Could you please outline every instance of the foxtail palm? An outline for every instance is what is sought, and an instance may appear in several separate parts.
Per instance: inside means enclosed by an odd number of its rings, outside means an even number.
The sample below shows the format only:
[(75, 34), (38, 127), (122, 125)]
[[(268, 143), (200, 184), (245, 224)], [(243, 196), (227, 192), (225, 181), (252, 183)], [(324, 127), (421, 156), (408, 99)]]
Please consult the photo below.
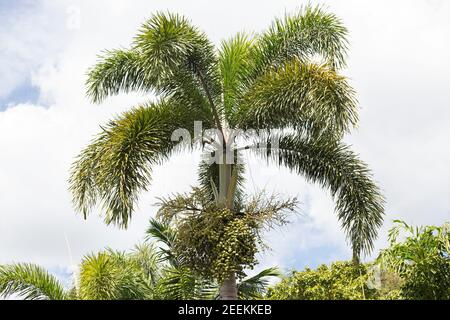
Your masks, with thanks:
[[(337, 17), (318, 8), (307, 7), (297, 13), (275, 20), (267, 30), (257, 35), (238, 34), (225, 42), (216, 50), (205, 34), (192, 25), (186, 18), (173, 14), (157, 13), (143, 25), (130, 48), (108, 51), (88, 74), (87, 92), (94, 102), (101, 103), (108, 97), (123, 92), (153, 93), (158, 98), (126, 112), (103, 127), (102, 131), (82, 152), (74, 164), (70, 181), (76, 207), (85, 217), (94, 206), (100, 204), (104, 210), (106, 223), (127, 227), (140, 192), (146, 190), (150, 183), (153, 166), (167, 160), (177, 149), (178, 144), (171, 139), (174, 129), (183, 128), (194, 134), (194, 121), (201, 121), (204, 127), (218, 129), (220, 140), (203, 139), (192, 145), (208, 153), (213, 152), (223, 160), (211, 165), (201, 164), (200, 181), (222, 206), (231, 209), (239, 200), (238, 184), (242, 181), (243, 173), (242, 166), (233, 164), (238, 152), (247, 152), (257, 146), (256, 155), (277, 165), (286, 167), (329, 190), (335, 199), (337, 215), (351, 243), (355, 259), (371, 250), (383, 216), (383, 199), (367, 167), (340, 139), (358, 123), (357, 105), (353, 90), (339, 71), (344, 66), (347, 48), (347, 30)], [(258, 134), (229, 152), (227, 147), (235, 142), (230, 128), (251, 129), (270, 129), (270, 134)], [(237, 299), (237, 289), (235, 275), (231, 273), (221, 286), (221, 299)]]

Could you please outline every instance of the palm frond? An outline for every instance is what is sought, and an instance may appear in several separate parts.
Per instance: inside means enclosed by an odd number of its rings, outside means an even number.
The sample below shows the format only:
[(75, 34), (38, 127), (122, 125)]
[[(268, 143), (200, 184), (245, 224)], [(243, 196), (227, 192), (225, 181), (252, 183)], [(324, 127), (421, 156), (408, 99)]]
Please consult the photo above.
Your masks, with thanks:
[(258, 299), (262, 299), (267, 290), (270, 283), (269, 278), (278, 278), (282, 276), (281, 271), (275, 267), (271, 267), (263, 270), (254, 276), (245, 279), (238, 284), (238, 293), (239, 299), (245, 300)]
[(240, 33), (234, 37), (222, 43), (219, 55), (219, 63), (223, 85), (223, 103), (227, 117), (230, 117), (236, 107), (236, 103), (245, 90), (245, 81), (249, 75), (252, 63), (251, 50), (254, 40), (247, 35)]
[(76, 209), (86, 217), (92, 207), (98, 203), (102, 205), (105, 211), (105, 222), (109, 224), (113, 223), (122, 227), (126, 227), (133, 212), (135, 203), (140, 192), (146, 190), (151, 181), (151, 168), (167, 158), (173, 151), (178, 142), (171, 140), (172, 134), (175, 130), (181, 128), (190, 129), (192, 135), (195, 120), (204, 119), (204, 113), (191, 110), (171, 100), (165, 100), (160, 102), (137, 108), (125, 113), (120, 117), (108, 124), (103, 131), (79, 156), (72, 168), (70, 183), (70, 188)]
[[(158, 93), (165, 95), (171, 95), (184, 100), (184, 96), (190, 96), (192, 91), (203, 98), (212, 110), (217, 125), (220, 126), (219, 110), (221, 98), (221, 86), (217, 59), (213, 45), (208, 39), (206, 35), (191, 24), (189, 20), (179, 15), (167, 13), (157, 13), (142, 26), (140, 32), (135, 39), (134, 44), (135, 49), (140, 50), (145, 57), (143, 62), (151, 67), (152, 71), (159, 77)], [(178, 91), (180, 84), (189, 86)]]
[(161, 275), (160, 274), (160, 266), (161, 254), (154, 244), (143, 243), (135, 246), (134, 250), (128, 255), (128, 257), (131, 263), (135, 263), (154, 288)]
[(173, 229), (167, 221), (160, 221), (152, 218), (150, 221), (150, 225), (146, 231), (146, 241), (154, 240), (158, 243), (162, 243), (162, 246), (159, 246), (160, 254), (160, 260), (164, 261), (168, 261), (171, 265), (176, 266), (181, 264), (178, 257), (175, 256), (173, 252), (173, 247), (175, 243), (177, 234), (175, 229)]
[(136, 91), (147, 92), (152, 90), (155, 80), (151, 78), (153, 74), (148, 72), (146, 66), (142, 64), (143, 57), (140, 52), (131, 50), (117, 49), (119, 50), (106, 51), (99, 59), (96, 65), (90, 69), (86, 83), (87, 90), (87, 94), (95, 103), (99, 103), (109, 96), (115, 95), (121, 92), (129, 92)]
[(169, 248), (171, 248), (176, 238), (176, 231), (166, 222), (162, 222), (158, 220), (151, 218), (150, 221), (150, 225), (146, 231), (146, 240), (154, 239), (158, 242), (161, 242)]
[(41, 267), (33, 264), (14, 264), (10, 265), (4, 265), (0, 266), (0, 296), (5, 297), (13, 295), (26, 300), (64, 300), (68, 299), (68, 294), (61, 283), (56, 278)]
[(123, 92), (137, 91), (144, 92), (153, 92), (164, 98), (171, 98), (181, 104), (209, 112), (209, 122), (214, 120), (211, 112), (220, 100), (220, 86), (218, 66), (213, 46), (204, 33), (193, 27), (187, 19), (181, 16), (173, 14), (157, 13), (150, 18), (142, 27), (135, 39), (131, 49), (123, 49), (108, 51), (100, 57), (98, 63), (88, 72), (87, 93), (94, 102), (102, 102), (106, 97)]
[(285, 17), (274, 21), (269, 29), (261, 35), (254, 47), (253, 57), (255, 66), (254, 69), (254, 74), (259, 76), (269, 68), (276, 68), (294, 58), (304, 61), (310, 60), (318, 57), (329, 64), (332, 68), (337, 68), (345, 66), (346, 53), (348, 44), (347, 37), (347, 30), (341, 21), (333, 14), (326, 12), (319, 6), (312, 6), (308, 5), (293, 15), (285, 15)]
[[(277, 82), (267, 83), (267, 78), (276, 74), (278, 70), (293, 64), (321, 66), (329, 71), (327, 79), (331, 81), (331, 75), (337, 75), (333, 71), (345, 65), (347, 46), (347, 30), (339, 19), (333, 14), (327, 13), (320, 6), (315, 7), (308, 5), (296, 13), (274, 21), (269, 29), (258, 36), (252, 38), (243, 34), (239, 34), (233, 38), (223, 43), (220, 52), (219, 63), (223, 80), (223, 98), (228, 120), (233, 125), (242, 126), (238, 115), (242, 112), (240, 104), (251, 106), (260, 101), (250, 101), (244, 98), (255, 87), (260, 87), (262, 83), (276, 86)], [(302, 78), (301, 89), (297, 90), (294, 98), (294, 104), (301, 100), (316, 101), (322, 99), (326, 100), (324, 89), (331, 89), (324, 87), (314, 91), (311, 87), (309, 92), (305, 92), (305, 86), (314, 85), (314, 79)], [(279, 96), (271, 100), (275, 104), (286, 103), (286, 96), (282, 97)], [(289, 80), (279, 82), (280, 87), (284, 87)], [(292, 84), (291, 91), (298, 86), (298, 82)], [(267, 92), (267, 97), (271, 97), (274, 92)], [(253, 123), (251, 128), (261, 128)], [(332, 102), (328, 100), (322, 103)]]
[(134, 261), (129, 259), (124, 253), (107, 251), (96, 254), (87, 256), (83, 259), (80, 270), (80, 277), (79, 294), (81, 299), (86, 300), (122, 300), (149, 299), (152, 294), (152, 290), (151, 285), (142, 270)]
[(321, 132), (326, 131), (341, 134), (355, 125), (358, 121), (356, 101), (353, 90), (348, 84), (345, 78), (341, 76), (326, 66), (309, 63), (304, 63), (298, 60), (292, 60), (281, 68), (268, 72), (258, 79), (243, 97), (235, 116), (235, 122), (242, 128), (276, 129), (293, 128), (298, 131), (315, 132)]
[(272, 148), (269, 141), (266, 148), (256, 151), (257, 154), (281, 166), (285, 166), (295, 172), (302, 175), (310, 182), (317, 183), (322, 187), (330, 190), (332, 195), (336, 202), (336, 211), (343, 228), (346, 232), (353, 248), (354, 258), (358, 258), (362, 253), (367, 254), (373, 249), (373, 243), (377, 236), (378, 228), (382, 225), (384, 213), (384, 200), (377, 185), (373, 182), (371, 173), (366, 164), (359, 160), (357, 155), (344, 144), (325, 137), (318, 139), (307, 139), (294, 135), (288, 134), (279, 137), (279, 149)]
[(163, 278), (159, 282), (156, 292), (159, 299), (170, 300), (211, 300), (218, 296), (218, 289), (217, 285), (194, 275), (190, 269), (181, 266), (177, 267), (172, 266), (165, 269)]

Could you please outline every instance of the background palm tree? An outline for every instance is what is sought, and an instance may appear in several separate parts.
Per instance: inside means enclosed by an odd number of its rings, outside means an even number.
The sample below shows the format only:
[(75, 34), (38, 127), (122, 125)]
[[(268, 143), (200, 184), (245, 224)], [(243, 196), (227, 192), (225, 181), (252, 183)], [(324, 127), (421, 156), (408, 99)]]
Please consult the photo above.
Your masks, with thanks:
[(26, 300), (39, 300), (43, 299), (58, 300), (64, 300), (69, 299), (69, 294), (65, 289), (62, 283), (55, 277), (39, 266), (32, 264), (13, 264), (0, 266), (0, 292), (1, 296), (6, 297), (13, 295), (19, 296)]
[[(195, 275), (171, 250), (176, 237), (176, 232), (166, 224), (151, 219), (147, 234), (147, 239), (157, 241), (138, 245), (130, 252), (120, 252), (109, 249), (95, 254), (87, 255), (82, 261), (77, 272), (73, 275), (73, 286), (67, 289), (61, 281), (40, 266), (32, 264), (22, 264), (0, 265), (0, 296), (7, 297), (12, 295), (27, 300), (66, 300), (70, 299), (91, 300), (197, 300), (217, 299), (219, 294), (219, 284)], [(278, 268), (268, 268), (253, 276), (245, 279), (238, 284), (238, 294), (241, 299), (261, 299), (267, 290), (270, 278), (282, 276)]]
[[(177, 143), (170, 139), (175, 129), (184, 128), (194, 134), (194, 121), (202, 121), (204, 128), (216, 128), (221, 134), (219, 141), (201, 140), (191, 146), (207, 153), (215, 152), (223, 162), (200, 166), (200, 184), (218, 197), (219, 204), (230, 209), (239, 201), (237, 189), (232, 187), (233, 175), (238, 184), (243, 178), (243, 167), (233, 164), (239, 150), (247, 152), (257, 146), (256, 155), (276, 165), (284, 166), (331, 191), (336, 203), (336, 212), (352, 246), (355, 260), (372, 249), (383, 215), (383, 199), (367, 167), (340, 139), (358, 122), (357, 106), (353, 90), (338, 70), (344, 66), (347, 48), (347, 30), (337, 17), (318, 8), (308, 6), (298, 13), (275, 20), (267, 30), (257, 35), (238, 34), (225, 42), (216, 50), (205, 34), (180, 15), (160, 13), (153, 15), (141, 28), (130, 49), (108, 51), (88, 74), (87, 92), (94, 102), (100, 103), (109, 96), (124, 92), (136, 91), (156, 94), (157, 99), (134, 108), (108, 123), (97, 137), (82, 152), (74, 164), (70, 181), (76, 208), (86, 216), (93, 206), (100, 204), (104, 210), (106, 223), (127, 227), (140, 192), (150, 185), (152, 166), (167, 160), (177, 149)], [(229, 128), (252, 129), (271, 129), (270, 134), (259, 134), (230, 151), (225, 147), (236, 143)], [(235, 274), (231, 274), (221, 285), (221, 299), (237, 299), (237, 288)], [(275, 136), (279, 142), (277, 147), (272, 143)]]
[[(0, 296), (7, 297), (13, 295), (24, 300), (66, 300), (70, 299), (93, 300), (112, 300), (153, 299), (155, 283), (152, 282), (152, 274), (158, 271), (158, 266), (153, 259), (142, 260), (148, 258), (148, 254), (155, 256), (156, 252), (149, 245), (127, 254), (110, 250), (86, 256), (80, 264), (79, 273), (75, 273), (73, 279), (73, 286), (67, 289), (65, 285), (54, 276), (40, 266), (32, 264), (0, 265)], [(150, 273), (148, 269), (148, 264), (153, 264)], [(144, 250), (147, 251), (145, 256)]]

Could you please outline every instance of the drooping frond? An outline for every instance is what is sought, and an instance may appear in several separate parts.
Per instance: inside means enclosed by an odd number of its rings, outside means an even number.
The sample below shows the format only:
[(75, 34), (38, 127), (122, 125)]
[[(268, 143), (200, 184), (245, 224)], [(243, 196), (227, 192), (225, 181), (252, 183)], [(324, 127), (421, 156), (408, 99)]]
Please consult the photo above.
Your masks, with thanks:
[(326, 131), (341, 134), (357, 124), (358, 119), (356, 101), (353, 90), (348, 84), (346, 79), (324, 65), (319, 65), (308, 63), (303, 63), (298, 60), (293, 60), (279, 69), (268, 72), (257, 80), (243, 98), (236, 114), (236, 123), (242, 128), (276, 129), (293, 128), (298, 131), (322, 132)]
[(103, 131), (80, 155), (74, 164), (71, 172), (70, 187), (76, 209), (86, 216), (94, 204), (100, 203), (106, 211), (105, 220), (108, 224), (112, 223), (126, 227), (135, 205), (139, 192), (145, 190), (150, 182), (152, 166), (160, 162), (168, 157), (178, 142), (172, 141), (172, 133), (177, 129), (181, 128), (190, 129), (190, 134), (192, 135), (195, 120), (204, 119), (204, 115), (201, 111), (188, 109), (172, 100), (167, 100), (137, 108), (125, 113), (120, 117), (108, 124)]
[(56, 278), (41, 267), (33, 264), (14, 264), (10, 265), (4, 265), (0, 266), (0, 297), (7, 297), (13, 295), (28, 300), (63, 300), (68, 299), (68, 295), (65, 291), (63, 286)]
[(272, 148), (269, 140), (266, 149), (260, 149), (256, 153), (303, 176), (310, 182), (317, 183), (322, 187), (330, 190), (332, 195), (336, 202), (336, 211), (339, 219), (352, 245), (354, 256), (356, 258), (371, 251), (373, 247), (373, 243), (376, 238), (378, 229), (382, 224), (384, 213), (384, 201), (379, 189), (372, 180), (371, 173), (366, 164), (359, 160), (357, 155), (344, 144), (325, 137), (318, 139), (308, 139), (293, 135), (279, 136), (279, 148)]
[(279, 278), (282, 274), (280, 270), (275, 267), (265, 269), (260, 272), (254, 276), (245, 279), (238, 284), (238, 295), (239, 299), (243, 300), (262, 299), (267, 290), (270, 283), (269, 280), (271, 278)]
[(87, 95), (96, 103), (100, 103), (107, 97), (123, 92), (139, 91), (146, 92), (152, 90), (155, 80), (151, 78), (153, 74), (148, 72), (147, 68), (143, 63), (143, 57), (141, 53), (135, 50), (126, 50), (120, 49), (105, 52), (100, 58), (99, 62), (89, 71), (86, 83), (87, 89)]
[(340, 20), (333, 14), (326, 12), (318, 6), (315, 7), (307, 6), (294, 15), (287, 15), (283, 18), (275, 20), (270, 28), (262, 34), (255, 46), (253, 55), (254, 63), (254, 76), (263, 74), (267, 69), (280, 67), (286, 62), (294, 58), (304, 61), (319, 58), (324, 62), (328, 63), (332, 68), (337, 68), (345, 66), (345, 60), (348, 42), (347, 39), (347, 30)]

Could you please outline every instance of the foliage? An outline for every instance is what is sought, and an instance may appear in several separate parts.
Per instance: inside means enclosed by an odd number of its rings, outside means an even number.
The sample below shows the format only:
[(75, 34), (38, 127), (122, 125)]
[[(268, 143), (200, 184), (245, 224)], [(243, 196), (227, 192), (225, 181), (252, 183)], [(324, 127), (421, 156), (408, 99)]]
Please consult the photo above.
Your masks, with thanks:
[(190, 269), (185, 266), (179, 266), (177, 267), (170, 265), (164, 267), (164, 271), (155, 288), (155, 299), (166, 300), (208, 300), (215, 299), (218, 295), (218, 288), (217, 284), (200, 277), (192, 272)]
[(154, 263), (156, 252), (150, 247), (145, 248), (145, 252), (141, 245), (139, 253), (134, 252), (126, 254), (109, 250), (85, 257), (82, 262), (80, 268), (78, 297), (83, 300), (125, 300), (148, 299), (152, 297), (152, 276), (156, 273), (159, 266)]
[(205, 278), (221, 282), (232, 273), (243, 279), (245, 275), (244, 270), (253, 268), (256, 264), (256, 254), (262, 242), (260, 234), (260, 230), (265, 226), (269, 226), (273, 224), (284, 224), (286, 213), (294, 210), (296, 203), (296, 199), (284, 201), (280, 201), (273, 197), (265, 200), (261, 195), (242, 205), (242, 211), (232, 210), (218, 206), (215, 201), (211, 201), (207, 194), (200, 188), (195, 188), (191, 194), (178, 195), (170, 199), (162, 200), (159, 216), (168, 221), (172, 221), (177, 231), (177, 236), (173, 244), (173, 251), (184, 263), (190, 269)]
[[(176, 232), (167, 225), (152, 219), (147, 233), (157, 242), (142, 244), (127, 252), (120, 252), (109, 249), (84, 257), (77, 272), (73, 274), (74, 286), (68, 289), (55, 277), (41, 267), (31, 264), (22, 264), (0, 265), (0, 297), (8, 297), (12, 295), (27, 300), (65, 300), (69, 299), (92, 300), (142, 300), (215, 299), (218, 295), (219, 288), (217, 282), (201, 277), (186, 266), (178, 256), (174, 254), (172, 246), (177, 236)], [(239, 296), (245, 299), (252, 299), (259, 298), (264, 294), (268, 284), (267, 278), (280, 276), (275, 268), (269, 268), (252, 277), (242, 280), (239, 284)], [(161, 244), (157, 248), (156, 243)]]
[(281, 271), (277, 268), (269, 268), (263, 270), (254, 276), (253, 276), (242, 281), (238, 284), (238, 295), (239, 299), (243, 300), (262, 299), (267, 290), (269, 285), (268, 278), (271, 277), (278, 278), (282, 276)]
[(273, 287), (269, 288), (267, 295), (268, 299), (279, 300), (357, 300), (372, 298), (376, 290), (368, 288), (367, 283), (369, 276), (368, 268), (363, 264), (356, 265), (351, 262), (335, 262), (330, 265), (332, 266), (322, 265), (315, 270), (307, 268), (303, 271), (299, 272), (294, 272), (279, 283)]
[[(86, 217), (96, 204), (102, 207), (106, 223), (127, 227), (140, 194), (147, 189), (151, 182), (152, 170), (179, 149), (170, 138), (174, 129), (185, 128), (192, 134), (194, 121), (202, 121), (204, 125), (226, 133), (227, 128), (254, 129), (269, 129), (282, 138), (280, 148), (258, 153), (260, 157), (285, 167), (330, 190), (336, 201), (336, 212), (352, 245), (355, 258), (370, 251), (383, 217), (383, 199), (378, 188), (372, 181), (371, 174), (366, 165), (340, 139), (358, 123), (358, 110), (354, 91), (340, 71), (345, 64), (348, 43), (346, 28), (338, 18), (319, 7), (307, 6), (295, 13), (275, 20), (267, 30), (255, 35), (241, 33), (222, 43), (216, 50), (205, 34), (184, 17), (168, 13), (156, 13), (144, 24), (129, 49), (107, 51), (89, 73), (87, 83), (87, 92), (94, 102), (101, 103), (109, 96), (124, 92), (156, 93), (157, 99), (124, 113), (103, 127), (102, 131), (81, 153), (73, 165), (70, 182), (74, 205)], [(206, 167), (202, 164), (200, 178), (202, 187), (208, 186), (211, 194), (217, 193), (218, 165)], [(266, 142), (266, 137), (257, 137), (256, 141), (245, 141), (244, 145), (235, 146), (244, 153)], [(201, 141), (191, 147), (198, 147), (204, 152), (223, 152), (209, 141)], [(232, 219), (228, 223), (233, 223), (245, 233), (245, 221)], [(231, 232), (223, 224), (221, 232), (232, 238)], [(240, 270), (231, 264), (221, 266), (232, 270)], [(243, 174), (238, 174), (236, 185), (242, 183)], [(247, 234), (245, 244), (252, 248), (252, 243)], [(252, 265), (251, 259), (244, 259), (241, 263)], [(230, 199), (230, 204), (235, 205), (240, 200)], [(219, 259), (223, 261), (235, 259), (228, 256)]]
[(0, 296), (7, 297), (13, 294), (27, 300), (44, 300), (48, 299), (53, 300), (63, 300), (68, 298), (68, 294), (62, 285), (56, 278), (41, 267), (31, 264), (16, 264), (12, 265), (0, 265)]
[(371, 273), (367, 285), (372, 289), (376, 289), (376, 294), (373, 295), (372, 299), (383, 300), (402, 300), (401, 287), (404, 282), (396, 273), (389, 270), (379, 268), (379, 265), (376, 263), (371, 263), (368, 268)]
[[(315, 270), (309, 268), (299, 272), (295, 271), (284, 277), (282, 281), (271, 287), (268, 281), (269, 277), (280, 277), (280, 271), (275, 268), (266, 269), (251, 277), (246, 277), (237, 284), (239, 299), (267, 299), (282, 300), (286, 299), (315, 300), (377, 299), (386, 300), (411, 299), (450, 299), (449, 292), (450, 267), (449, 256), (450, 228), (448, 224), (441, 226), (412, 227), (401, 221), (396, 221), (396, 225), (389, 231), (390, 247), (381, 251), (376, 263), (358, 264), (351, 262), (334, 262), (330, 266), (322, 265)], [(60, 300), (75, 299), (98, 300), (151, 299), (171, 300), (182, 299), (217, 299), (219, 292), (219, 284), (217, 280), (206, 277), (189, 267), (190, 261), (186, 255), (177, 255), (175, 248), (181, 239), (179, 233), (166, 221), (152, 220), (147, 231), (148, 239), (156, 242), (142, 244), (127, 252), (120, 252), (108, 249), (96, 254), (87, 255), (82, 261), (78, 272), (74, 273), (74, 287), (67, 289), (52, 275), (41, 267), (31, 264), (22, 264), (0, 265), (0, 297), (7, 297), (12, 295), (28, 300)], [(179, 214), (181, 205), (174, 212), (175, 203), (186, 205), (196, 197), (180, 196), (171, 200), (171, 205), (161, 207), (167, 212), (176, 213), (173, 219)], [(250, 202), (244, 207), (249, 212), (259, 212), (273, 216), (279, 206), (273, 206), (271, 210), (256, 210), (255, 203)], [(258, 208), (269, 208), (259, 204)]]
[[(389, 235), (390, 247), (381, 251), (377, 260), (381, 266), (396, 273), (403, 281), (401, 288), (401, 296), (406, 299), (419, 299), (423, 300), (450, 299), (450, 224), (447, 223), (440, 227), (435, 226), (417, 227), (413, 227), (402, 221), (395, 221), (395, 226), (390, 230)], [(403, 238), (400, 237), (402, 232), (406, 233)]]
[(267, 148), (261, 148), (257, 151), (257, 155), (264, 155), (276, 164), (284, 166), (296, 172), (305, 176), (308, 181), (320, 184), (331, 191), (332, 196), (336, 199), (336, 210), (343, 227), (352, 243), (354, 256), (358, 257), (360, 252), (369, 253), (373, 248), (373, 242), (376, 238), (378, 229), (382, 224), (383, 199), (376, 186), (369, 177), (370, 173), (365, 164), (358, 160), (356, 155), (346, 146), (327, 137), (315, 139), (303, 138), (296, 135), (290, 134), (279, 138), (279, 150), (271, 148), (270, 137), (267, 142)]
[[(254, 261), (255, 245), (250, 252), (239, 251), (245, 258), (235, 256), (230, 248), (236, 247), (240, 251), (241, 245), (237, 246), (233, 243), (227, 244), (230, 239), (224, 231), (220, 236), (216, 236), (226, 229), (217, 224), (224, 222), (210, 220), (217, 218), (216, 214), (221, 211), (203, 213), (203, 208), (210, 209), (207, 206), (203, 207), (196, 202), (202, 195), (207, 197), (202, 190), (196, 188), (190, 196), (181, 195), (169, 200), (163, 200), (159, 214), (167, 217), (161, 222), (152, 218), (147, 233), (151, 238), (160, 239), (162, 256), (162, 260), (169, 262), (169, 266), (163, 276), (160, 289), (161, 296), (176, 299), (182, 297), (192, 299), (202, 299), (218, 296), (218, 285), (222, 280), (220, 276), (224, 276), (229, 267), (234, 267), (239, 273), (241, 280), (238, 284), (238, 293), (240, 297), (247, 299), (261, 297), (268, 285), (267, 277), (278, 277), (281, 273), (275, 268), (269, 268), (250, 278), (245, 278), (244, 267), (249, 267), (244, 258)], [(220, 219), (230, 218), (234, 221), (238, 220), (231, 212), (222, 212)], [(247, 237), (252, 241), (256, 241), (257, 233), (246, 233), (243, 238)], [(171, 226), (167, 218), (174, 220), (178, 218), (177, 229)], [(214, 227), (204, 228), (203, 223), (214, 223)], [(219, 264), (223, 269), (210, 268)], [(240, 235), (232, 235), (241, 241)], [(235, 258), (226, 260), (227, 255)], [(250, 227), (244, 227), (249, 231)], [(187, 217), (182, 215), (187, 213)], [(185, 290), (186, 286), (190, 289)]]

